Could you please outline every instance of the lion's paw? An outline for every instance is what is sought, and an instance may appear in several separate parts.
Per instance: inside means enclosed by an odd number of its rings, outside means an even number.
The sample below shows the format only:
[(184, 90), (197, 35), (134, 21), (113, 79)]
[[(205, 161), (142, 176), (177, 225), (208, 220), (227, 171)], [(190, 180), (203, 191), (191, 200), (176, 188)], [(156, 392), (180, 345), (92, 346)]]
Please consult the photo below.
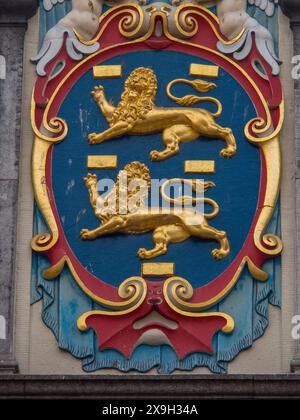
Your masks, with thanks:
[(81, 239), (86, 240), (90, 239), (89, 238), (89, 230), (87, 229), (83, 229), (80, 231), (80, 235)]
[(236, 150), (232, 148), (224, 148), (226, 149), (222, 149), (220, 153), (220, 156), (226, 158), (231, 158), (234, 154), (235, 156)]
[(217, 260), (221, 260), (225, 258), (227, 256), (227, 252), (221, 249), (214, 249), (212, 252), (212, 254), (213, 258)]
[(90, 145), (92, 145), (97, 144), (97, 140), (98, 136), (96, 133), (92, 133), (88, 135), (88, 141)]
[(160, 153), (158, 151), (154, 150), (150, 152), (150, 157), (152, 161), (158, 161), (160, 157)]
[(91, 93), (94, 98), (96, 96), (103, 93), (104, 91), (104, 87), (101, 85), (97, 86), (95, 86), (93, 91)]
[(147, 250), (144, 248), (140, 248), (137, 252), (137, 256), (141, 259), (143, 259), (147, 258)]
[(92, 186), (96, 184), (97, 184), (98, 180), (97, 175), (95, 174), (88, 173), (84, 178), (85, 185), (88, 187)]

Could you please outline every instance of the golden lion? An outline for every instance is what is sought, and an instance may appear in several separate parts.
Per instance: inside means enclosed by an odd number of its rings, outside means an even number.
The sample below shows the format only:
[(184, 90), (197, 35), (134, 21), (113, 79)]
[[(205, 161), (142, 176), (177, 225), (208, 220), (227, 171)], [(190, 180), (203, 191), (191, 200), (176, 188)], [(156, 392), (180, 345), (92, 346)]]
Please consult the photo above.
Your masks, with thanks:
[[(196, 198), (213, 207), (213, 212), (209, 214), (201, 213), (193, 209), (181, 208), (174, 208), (168, 209), (145, 207), (145, 201), (148, 196), (151, 180), (148, 167), (140, 162), (133, 162), (125, 166), (124, 170), (119, 172), (115, 186), (103, 199), (97, 189), (98, 180), (96, 174), (89, 174), (84, 178), (85, 184), (89, 192), (90, 202), (96, 216), (101, 222), (100, 226), (93, 230), (83, 229), (80, 233), (82, 240), (93, 240), (101, 236), (117, 233), (130, 234), (140, 234), (153, 231), (154, 248), (150, 250), (142, 248), (138, 250), (138, 257), (142, 259), (151, 259), (167, 253), (169, 244), (183, 242), (192, 236), (208, 240), (214, 240), (220, 243), (220, 248), (212, 250), (212, 256), (218, 260), (225, 258), (230, 253), (230, 248), (226, 233), (208, 225), (207, 220), (214, 218), (220, 212), (216, 201), (203, 197)], [(129, 212), (120, 211), (119, 207), (120, 183), (120, 177), (125, 171), (127, 175), (127, 187), (132, 180), (136, 181), (136, 188), (128, 188), (126, 206), (128, 206), (132, 197), (137, 194), (139, 199)], [(209, 181), (204, 183), (199, 180), (181, 180), (185, 182), (190, 182), (194, 191), (199, 191), (203, 192), (215, 185)], [(146, 188), (142, 189), (139, 181), (143, 181)], [(170, 203), (176, 200), (169, 198)], [(179, 182), (176, 178), (173, 182)], [(169, 179), (166, 183), (172, 183)]]
[(162, 132), (163, 141), (166, 148), (162, 151), (153, 150), (150, 154), (152, 161), (161, 161), (179, 153), (179, 144), (195, 140), (200, 136), (221, 139), (226, 142), (227, 147), (221, 150), (220, 154), (224, 157), (230, 157), (236, 153), (237, 148), (235, 138), (230, 128), (223, 128), (214, 121), (222, 113), (222, 106), (217, 99), (209, 97), (200, 97), (193, 95), (188, 95), (182, 98), (177, 98), (170, 93), (170, 88), (177, 82), (191, 84), (198, 92), (207, 92), (217, 85), (200, 80), (191, 81), (183, 79), (175, 80), (168, 85), (167, 92), (168, 96), (176, 102), (185, 105), (190, 105), (202, 101), (210, 101), (220, 106), (215, 114), (203, 109), (185, 108), (164, 108), (155, 106), (155, 99), (157, 91), (157, 79), (152, 69), (140, 67), (134, 70), (125, 82), (125, 88), (120, 102), (116, 108), (106, 100), (103, 87), (99, 86), (94, 88), (92, 94), (110, 126), (107, 130), (99, 134), (93, 133), (89, 134), (88, 139), (90, 144), (99, 144), (105, 141), (127, 135), (142, 135)]

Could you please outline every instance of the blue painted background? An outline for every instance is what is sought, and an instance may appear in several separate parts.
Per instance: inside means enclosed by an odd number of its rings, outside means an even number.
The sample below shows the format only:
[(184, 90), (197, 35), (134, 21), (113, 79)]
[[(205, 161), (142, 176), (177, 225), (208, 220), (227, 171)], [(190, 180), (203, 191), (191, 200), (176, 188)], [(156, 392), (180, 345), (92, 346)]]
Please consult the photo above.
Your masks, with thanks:
[[(106, 129), (108, 125), (90, 94), (95, 83), (91, 69), (73, 88), (60, 109), (59, 115), (68, 122), (69, 128), (68, 138), (54, 148), (52, 169), (55, 200), (64, 231), (70, 246), (82, 264), (92, 273), (106, 282), (117, 286), (127, 277), (139, 274), (141, 261), (135, 256), (139, 247), (153, 248), (152, 233), (140, 235), (112, 235), (100, 238), (95, 241), (80, 241), (79, 233), (82, 228), (96, 228), (99, 224), (90, 205), (88, 192), (82, 179), (87, 173), (86, 163), (87, 155), (94, 154), (117, 154), (119, 167), (115, 170), (92, 170), (98, 175), (98, 179), (105, 178), (115, 180), (118, 172), (128, 163), (137, 160), (149, 166), (152, 178), (161, 179), (179, 177), (195, 178), (195, 175), (186, 176), (184, 172), (184, 159), (216, 160), (216, 174), (205, 176), (205, 179), (214, 181), (216, 185), (206, 195), (216, 200), (220, 207), (220, 213), (210, 224), (227, 232), (231, 246), (230, 258), (216, 262), (211, 255), (211, 251), (218, 246), (215, 241), (202, 241), (197, 238), (192, 238), (181, 244), (170, 245), (168, 253), (154, 261), (169, 261), (176, 262), (176, 274), (186, 277), (196, 288), (209, 282), (224, 271), (235, 258), (240, 250), (248, 233), (256, 210), (260, 176), (260, 165), (259, 150), (247, 141), (244, 134), (244, 126), (256, 113), (247, 95), (233, 78), (222, 70), (217, 81), (218, 88), (211, 94), (221, 100), (224, 110), (218, 121), (221, 125), (232, 128), (238, 144), (238, 155), (231, 159), (225, 159), (219, 156), (219, 151), (226, 145), (222, 140), (202, 138), (186, 144), (182, 144), (179, 155), (161, 162), (152, 163), (149, 157), (150, 149), (163, 150), (162, 134), (143, 136), (127, 136), (120, 139), (111, 140), (96, 146), (88, 146), (87, 134), (91, 132), (100, 132)], [(105, 86), (108, 98), (114, 98), (115, 103), (119, 102), (124, 82), (132, 70), (139, 66), (152, 67), (157, 75), (159, 83), (157, 102), (159, 106), (177, 106), (166, 97), (165, 86), (175, 78), (188, 76), (189, 66), (191, 62), (208, 64), (199, 58), (176, 52), (163, 52), (144, 51), (128, 54), (109, 60), (105, 64), (123, 64), (123, 79), (97, 81)], [(195, 91), (180, 84), (174, 91), (178, 97)], [(216, 106), (203, 103), (197, 105), (213, 110)]]
[[(139, 346), (128, 361), (119, 352), (108, 350), (99, 353), (97, 339), (92, 331), (83, 334), (78, 331), (75, 320), (84, 312), (98, 307), (80, 289), (66, 268), (56, 280), (50, 282), (44, 280), (41, 273), (48, 265), (48, 261), (41, 256), (33, 255), (31, 302), (43, 301), (42, 319), (53, 332), (60, 348), (81, 359), (83, 369), (88, 372), (103, 368), (113, 367), (122, 371), (136, 370), (142, 372), (146, 371), (156, 366), (159, 373), (166, 374), (178, 369), (190, 370), (197, 366), (205, 366), (215, 373), (227, 373), (228, 363), (242, 351), (251, 346), (253, 342), (263, 334), (268, 325), (269, 312), (269, 304), (280, 306), (280, 259), (268, 261), (263, 268), (271, 275), (267, 283), (254, 282), (246, 268), (232, 293), (222, 302), (213, 309), (233, 315), (235, 322), (235, 329), (232, 335), (218, 334), (214, 339), (214, 355), (195, 353), (180, 361), (169, 346)], [(56, 180), (56, 198), (58, 203), (64, 199), (69, 212), (60, 211), (60, 216), (68, 226), (67, 233), (69, 241), (83, 246), (78, 239), (78, 233), (81, 227), (97, 226), (97, 222), (88, 203), (86, 190), (80, 179), (85, 173), (85, 157), (87, 153), (94, 154), (107, 153), (114, 150), (119, 154), (120, 141), (125, 147), (136, 148), (145, 160), (151, 148), (161, 148), (162, 144), (160, 136), (151, 136), (151, 141), (141, 138), (114, 141), (101, 145), (101, 149), (88, 146), (78, 118), (78, 108), (74, 108), (72, 119), (78, 131), (69, 134), (78, 142), (78, 148), (71, 147), (72, 162), (60, 162), (60, 154), (56, 151), (54, 165), (64, 169)], [(215, 227), (230, 230), (230, 235), (235, 235), (232, 222), (232, 215), (226, 214), (226, 200), (233, 206), (237, 205), (235, 194), (226, 197), (220, 188), (222, 182), (221, 175), (228, 177), (231, 170), (232, 175), (244, 180), (244, 188), (239, 190), (249, 205), (247, 214), (251, 213), (255, 207), (257, 199), (256, 181), (258, 160), (256, 148), (247, 144), (241, 147), (242, 133), (236, 133), (239, 146), (239, 158), (227, 162), (217, 156), (223, 142), (203, 140), (183, 145), (181, 151), (181, 157), (193, 159), (195, 153), (199, 159), (216, 158), (217, 172), (211, 179), (217, 182), (217, 186), (209, 195), (221, 205), (222, 213), (211, 222)], [(230, 107), (235, 106), (238, 110), (247, 99), (225, 73), (221, 72), (222, 83), (227, 82), (230, 98), (225, 98), (229, 106), (218, 120), (221, 124), (228, 124), (234, 127), (240, 124), (240, 119), (233, 117), (228, 121)], [(47, 14), (41, 7), (40, 16), (40, 30), (41, 38), (70, 8), (70, 1), (63, 3)], [(87, 112), (94, 116), (91, 120), (92, 128), (100, 129), (104, 128), (104, 121), (89, 95), (82, 95), (82, 116), (83, 121), (91, 121)], [(213, 263), (209, 254), (212, 244), (191, 240), (188, 246), (192, 249), (200, 251), (199, 261), (204, 261), (208, 268), (222, 271), (226, 262), (219, 264)], [(277, 16), (269, 20), (258, 8), (250, 7), (249, 12), (270, 29), (277, 39)], [(168, 78), (181, 77), (183, 69), (179, 75), (172, 57), (173, 63), (167, 62), (164, 71), (159, 70), (160, 82), (164, 87)], [(120, 80), (100, 83), (107, 85), (107, 95), (114, 96), (117, 103), (121, 91)], [(47, 230), (39, 211), (36, 207), (34, 219), (34, 234)], [(280, 234), (280, 213), (277, 209), (267, 231)], [(203, 284), (210, 278), (196, 267), (197, 275), (191, 274), (194, 285)], [(240, 222), (236, 224), (241, 231), (236, 233), (235, 240), (242, 240), (242, 230), (247, 228), (241, 212), (237, 216)], [(173, 245), (168, 256), (182, 254), (182, 250), (189, 242), (182, 245)], [(166, 170), (164, 165), (147, 163), (151, 168), (152, 178), (159, 171)], [(243, 166), (238, 174), (238, 159), (246, 159), (246, 153), (249, 153), (247, 170)], [(90, 90), (91, 77), (88, 73), (84, 80), (85, 86), (81, 88), (86, 92)], [(136, 249), (139, 245), (136, 238), (127, 236), (126, 240), (135, 242), (130, 244), (130, 249)], [(158, 103), (168, 104), (162, 89), (159, 90)], [(66, 148), (75, 144), (67, 139), (57, 147)], [(169, 172), (178, 158), (168, 160), (166, 168)], [(100, 271), (102, 262), (94, 261), (91, 269)], [(87, 245), (94, 252), (100, 246), (98, 241)], [(60, 116), (67, 115), (68, 107), (66, 102), (61, 109)], [(131, 71), (129, 61), (124, 69), (125, 77)], [(131, 270), (138, 264), (137, 259), (131, 258)], [(249, 117), (253, 114), (253, 109), (251, 105), (246, 108)], [(148, 237), (143, 235), (141, 243), (150, 243)], [(150, 63), (145, 56), (138, 64)], [(212, 93), (223, 100), (221, 91)], [(83, 207), (87, 209), (83, 218), (80, 211)], [(71, 182), (68, 189), (65, 182), (75, 180), (75, 185)], [(249, 180), (245, 173), (255, 175)], [(180, 275), (185, 275), (182, 263)], [(118, 284), (120, 279), (114, 277), (113, 281)], [(252, 191), (250, 201), (247, 188)], [(113, 275), (113, 266), (108, 269)], [(72, 91), (69, 98), (77, 94)], [(124, 265), (122, 275), (127, 269)], [(163, 256), (163, 260), (172, 260)], [(97, 171), (99, 176), (104, 171)], [(70, 177), (72, 169), (74, 177)], [(78, 225), (76, 218), (79, 214)], [(75, 210), (71, 212), (75, 203)], [(78, 154), (80, 149), (83, 155)]]

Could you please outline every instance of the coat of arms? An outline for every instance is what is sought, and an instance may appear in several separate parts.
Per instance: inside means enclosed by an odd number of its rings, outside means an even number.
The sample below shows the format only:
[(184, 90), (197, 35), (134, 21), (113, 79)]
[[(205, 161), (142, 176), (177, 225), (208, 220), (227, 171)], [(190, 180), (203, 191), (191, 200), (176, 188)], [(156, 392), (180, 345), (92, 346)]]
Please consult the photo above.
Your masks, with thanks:
[[(275, 40), (271, 32), (250, 14), (254, 8), (276, 20), (276, 1), (252, 2), (235, 5), (228, 1), (174, 4), (162, 3), (142, 4), (135, 2), (117, 4), (102, 14), (102, 2), (90, 0), (85, 11), (91, 19), (98, 17), (93, 34), (84, 33), (74, 1), (73, 8), (46, 36), (36, 60), (38, 76), (32, 99), (32, 124), (35, 137), (32, 165), (33, 183), (40, 214), (36, 215), (39, 230), (32, 241), (32, 249), (40, 256), (35, 263), (44, 270), (36, 269), (35, 294), (44, 300), (44, 321), (55, 332), (60, 347), (83, 359), (84, 370), (91, 371), (103, 367), (145, 371), (157, 365), (161, 372), (205, 366), (216, 372), (224, 372), (228, 362), (263, 333), (268, 323), (268, 303), (279, 305), (276, 257), (281, 254), (277, 205), (280, 179), (280, 133), (283, 122), (283, 102)], [(45, 9), (51, 11), (55, 2), (44, 1)], [(47, 223), (41, 232), (42, 219)]]

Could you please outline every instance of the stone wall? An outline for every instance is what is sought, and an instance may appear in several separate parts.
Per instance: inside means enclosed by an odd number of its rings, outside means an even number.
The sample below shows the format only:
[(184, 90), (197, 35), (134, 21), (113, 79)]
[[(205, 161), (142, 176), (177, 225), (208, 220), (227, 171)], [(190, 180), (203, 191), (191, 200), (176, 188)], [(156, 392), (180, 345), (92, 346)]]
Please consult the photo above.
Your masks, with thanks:
[[(0, 369), (4, 372), (17, 372), (17, 361), (22, 374), (58, 375), (83, 374), (80, 361), (59, 349), (51, 331), (42, 323), (40, 303), (30, 307), (30, 291), (31, 257), (30, 241), (32, 236), (33, 206), (33, 196), (30, 169), (31, 151), (33, 138), (30, 123), (30, 98), (35, 79), (35, 71), (29, 60), (36, 53), (38, 45), (38, 15), (31, 18), (25, 40), (23, 76), (23, 47), (27, 20), (36, 10), (37, 2), (26, 0), (9, 2), (0, 0), (0, 120), (0, 226), (1, 232), (0, 253)], [(300, 353), (295, 357), (296, 344), (291, 335), (291, 319), (300, 309), (300, 305), (296, 298), (296, 219), (295, 186), (300, 198), (300, 178), (297, 172), (295, 185), (295, 148), (299, 162), (300, 126), (300, 83), (296, 81), (294, 99), (294, 88), (291, 82), (292, 58), (296, 51), (300, 52), (300, 19), (289, 9), (284, 10), (293, 14), (292, 25), (295, 37), (295, 45), (293, 50), (293, 33), (289, 30), (290, 20), (280, 12), (280, 49), (283, 62), (282, 77), (286, 103), (286, 119), (282, 137), (284, 146), (281, 203), (282, 225), (282, 236), (285, 247), (282, 259), (283, 295), (282, 310), (271, 308), (270, 325), (264, 337), (257, 341), (252, 348), (243, 353), (231, 364), (229, 374), (276, 374), (289, 373), (291, 359), (296, 372), (299, 368)], [(101, 371), (101, 374), (119, 374), (118, 370)], [(193, 373), (207, 374), (207, 369), (196, 369)], [(295, 107), (296, 111), (296, 148), (294, 132)], [(27, 4), (27, 9), (17, 8), (18, 3)]]

